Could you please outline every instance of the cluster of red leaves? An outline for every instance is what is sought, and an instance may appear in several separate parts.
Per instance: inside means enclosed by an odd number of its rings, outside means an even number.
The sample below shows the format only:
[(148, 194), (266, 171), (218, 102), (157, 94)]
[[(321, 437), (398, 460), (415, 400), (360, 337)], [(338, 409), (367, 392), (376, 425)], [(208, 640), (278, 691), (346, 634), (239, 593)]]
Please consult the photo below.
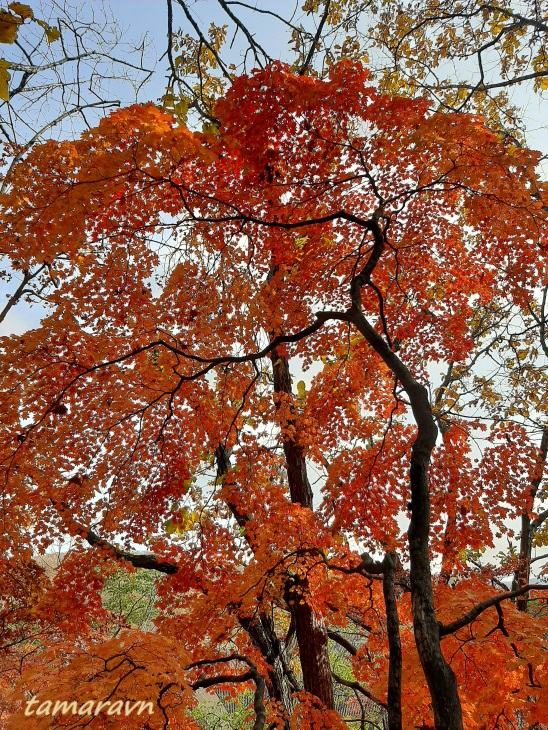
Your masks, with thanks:
[[(229, 642), (266, 677), (268, 664), (241, 626), (249, 617), (282, 609), (287, 574), (306, 577), (305, 599), (328, 626), (345, 626), (352, 615), (367, 627), (368, 640), (353, 660), (354, 673), (382, 703), (386, 689), (386, 635), (380, 591), (355, 575), (328, 569), (326, 562), (351, 568), (359, 562), (353, 539), (374, 548), (406, 550), (399, 519), (407, 510), (407, 474), (414, 429), (392, 373), (339, 316), (300, 340), (279, 347), (276, 354), (313, 368), (298, 394), (273, 393), (268, 358), (250, 357), (275, 336), (291, 335), (313, 324), (316, 312), (344, 312), (350, 305), (350, 282), (370, 254), (373, 240), (365, 223), (380, 214), (388, 244), (361, 299), (362, 309), (416, 377), (430, 382), (429, 368), (439, 362), (467, 366), (479, 347), (473, 324), (476, 311), (499, 301), (525, 308), (545, 274), (543, 193), (534, 176), (538, 154), (509, 148), (475, 116), (431, 114), (425, 101), (378, 96), (362, 66), (342, 62), (325, 82), (296, 76), (280, 65), (236, 80), (229, 94), (217, 104), (218, 133), (193, 133), (150, 104), (116, 112), (77, 141), (42, 145), (20, 163), (2, 203), (2, 249), (19, 269), (47, 261), (55, 284), (47, 299), (48, 313), (38, 329), (2, 340), (1, 384), (2, 554), (10, 571), (21, 551), (46, 550), (58, 535), (85, 536), (88, 525), (112, 543), (143, 546), (179, 568), (160, 584), (157, 635), (98, 640), (97, 627), (107, 619), (97, 597), (113, 551), (86, 564), (79, 550), (40, 600), (19, 604), (17, 622), (29, 626), (30, 603), (37, 622), (58, 625), (59, 636), (34, 641), (32, 653), (19, 655), (24, 672), (18, 693), (55, 686), (73, 696), (91, 679), (94, 696), (154, 699), (175, 724), (181, 720), (197, 670), (182, 671), (191, 662), (221, 659)], [(432, 476), (433, 549), (444, 557), (444, 572), (462, 571), (461, 552), (490, 544), (493, 523), (523, 508), (522, 492), (515, 498), (515, 482), (531, 480), (537, 464), (534, 441), (519, 428), (520, 457), (497, 432), (479, 464), (470, 457), (474, 426), (454, 418), (435, 454)], [(497, 717), (527, 715), (529, 721), (546, 722), (545, 617), (518, 616), (510, 608), (502, 630), (492, 608), (466, 639), (447, 638), (447, 654), (461, 680), (467, 727), (492, 727)], [(293, 441), (325, 479), (324, 500), (317, 513), (290, 502), (279, 441)], [(404, 708), (407, 727), (429, 718), (428, 696), (414, 647), (410, 610), (403, 596)], [(439, 589), (439, 609), (450, 618), (491, 594), (478, 580)], [(344, 727), (340, 718), (300, 693), (292, 724), (300, 728)], [(234, 451), (229, 473), (216, 479), (212, 458), (220, 442)], [(108, 664), (110, 654), (143, 671), (126, 686)], [(160, 705), (170, 676), (185, 700)], [(501, 671), (511, 657), (512, 682)], [(235, 525), (232, 516), (245, 513), (245, 526)], [(92, 720), (93, 728), (109, 722), (103, 715)], [(269, 705), (272, 723), (281, 714)]]

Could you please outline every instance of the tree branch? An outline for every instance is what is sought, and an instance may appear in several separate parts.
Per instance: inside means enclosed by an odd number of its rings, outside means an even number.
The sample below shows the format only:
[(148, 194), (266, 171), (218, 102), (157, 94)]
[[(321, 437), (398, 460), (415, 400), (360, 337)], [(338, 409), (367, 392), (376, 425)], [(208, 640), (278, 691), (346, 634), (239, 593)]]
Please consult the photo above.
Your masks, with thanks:
[(345, 649), (345, 650), (354, 657), (357, 653), (357, 649), (352, 643), (342, 636), (337, 632), (330, 630), (327, 631), (328, 638), (335, 642)]
[(264, 678), (258, 671), (256, 666), (245, 656), (237, 654), (233, 654), (226, 657), (221, 657), (209, 660), (200, 660), (190, 664), (185, 667), (186, 670), (213, 664), (226, 663), (232, 661), (239, 661), (245, 663), (250, 670), (240, 675), (231, 675), (227, 674), (199, 679), (189, 684), (193, 689), (204, 688), (226, 683), (243, 683), (252, 680), (255, 684), (254, 703), (255, 721), (252, 730), (263, 730), (266, 722), (266, 712), (264, 704), (264, 697), (266, 689), (266, 683)]
[(323, 14), (315, 34), (312, 40), (310, 48), (306, 58), (298, 73), (300, 75), (304, 75), (306, 72), (311, 62), (320, 39), (323, 28), (329, 14), (331, 0), (326, 0)]
[(84, 526), (75, 520), (70, 512), (68, 505), (50, 498), (51, 502), (62, 518), (69, 520), (76, 530), (77, 534), (88, 542), (91, 547), (98, 547), (109, 552), (114, 559), (131, 563), (134, 567), (149, 570), (155, 570), (159, 572), (172, 575), (178, 572), (179, 568), (176, 564), (167, 562), (152, 554), (134, 554), (118, 548), (103, 538), (102, 538), (90, 528)]
[[(177, 4), (181, 7), (187, 19), (192, 26), (198, 37), (202, 43), (211, 53), (215, 59), (223, 75), (228, 81), (232, 82), (232, 77), (217, 51), (212, 46), (202, 32), (197, 22), (195, 21), (187, 7), (187, 3), (182, 0), (176, 0)], [(168, 0), (168, 4), (171, 5), (171, 0)]]
[(219, 4), (225, 12), (243, 33), (247, 39), (251, 49), (252, 48), (255, 59), (262, 69), (263, 65), (260, 60), (257, 51), (260, 51), (267, 63), (271, 61), (271, 58), (260, 44), (256, 41), (247, 28), (235, 14), (230, 9), (227, 2), (224, 0), (217, 0)]
[(512, 599), (522, 595), (532, 590), (539, 590), (541, 591), (548, 590), (548, 585), (541, 584), (537, 585), (533, 584), (529, 584), (517, 590), (513, 591), (509, 591), (492, 597), (481, 602), (459, 619), (446, 625), (440, 624), (440, 628), (439, 632), (441, 637), (451, 634), (468, 625), (486, 610), (506, 600)]
[(361, 684), (356, 681), (347, 680), (343, 678), (334, 672), (331, 673), (336, 682), (344, 686), (352, 689), (362, 694), (368, 699), (384, 709), (385, 710), (387, 709), (387, 705), (383, 702), (374, 696), (371, 692), (364, 688)]
[(81, 536), (92, 546), (97, 546), (108, 549), (116, 560), (130, 562), (134, 567), (143, 569), (152, 570), (171, 575), (176, 574), (179, 569), (177, 565), (164, 561), (160, 558), (152, 554), (136, 554), (125, 551), (118, 548), (99, 536), (91, 529), (81, 528), (86, 532)]

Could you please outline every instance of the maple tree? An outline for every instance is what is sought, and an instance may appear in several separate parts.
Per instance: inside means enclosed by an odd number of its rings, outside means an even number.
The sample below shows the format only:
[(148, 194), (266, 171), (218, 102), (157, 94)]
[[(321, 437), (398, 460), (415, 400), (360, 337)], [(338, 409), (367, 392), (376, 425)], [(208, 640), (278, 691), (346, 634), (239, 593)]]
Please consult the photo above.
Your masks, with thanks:
[[(439, 112), (470, 111), (481, 114), (489, 128), (503, 136), (510, 148), (518, 148), (530, 137), (531, 113), (508, 94), (516, 89), (537, 95), (542, 103), (547, 84), (546, 20), (548, 9), (545, 3), (469, 2), (456, 4), (438, 0), (427, 2), (357, 2), (353, 0), (308, 0), (287, 12), (276, 6), (255, 7), (240, 1), (216, 0), (219, 13), (206, 32), (206, 20), (186, 0), (167, 0), (171, 81), (162, 103), (181, 121), (186, 121), (192, 109), (208, 121), (215, 121), (212, 109), (216, 99), (227, 91), (236, 72), (256, 66), (261, 67), (279, 57), (288, 60), (294, 73), (323, 78), (333, 63), (342, 60), (366, 60), (378, 90), (409, 96), (427, 94)], [(543, 326), (546, 297), (543, 293), (541, 310), (534, 301), (526, 316), (511, 321), (517, 332), (534, 332), (522, 341), (516, 334), (506, 349), (499, 343), (489, 351), (491, 375), (483, 385), (483, 401), (492, 417), (503, 421), (508, 418), (525, 419), (537, 435), (542, 461), (546, 460), (546, 428), (542, 390), (546, 345)], [(513, 588), (526, 584), (532, 563), (545, 559), (544, 554), (533, 556), (533, 548), (545, 545), (547, 512), (544, 504), (545, 496), (540, 475), (527, 485), (529, 503), (537, 508), (534, 518), (525, 510), (521, 516), (521, 525), (501, 562), (506, 568), (514, 562)], [(269, 43), (272, 27), (289, 33), (289, 45)], [(499, 399), (493, 382), (520, 393), (515, 402), (508, 403), (504, 394)], [(497, 314), (490, 322), (494, 330), (505, 319)], [(183, 21), (190, 33), (175, 29), (177, 18)], [(237, 38), (240, 44), (240, 56), (230, 53)], [(518, 599), (519, 610), (526, 610), (527, 597)], [(524, 369), (535, 374), (531, 381), (521, 376)], [(446, 387), (450, 387), (455, 376), (448, 370)], [(477, 388), (481, 380), (474, 377), (468, 387)], [(545, 151), (541, 137), (533, 143)], [(256, 32), (266, 26), (268, 34)]]
[[(88, 699), (118, 703), (152, 700), (156, 713), (123, 717), (126, 727), (196, 727), (188, 712), (200, 687), (253, 688), (252, 727), (346, 728), (335, 702), (335, 683), (355, 692), (391, 727), (506, 727), (547, 722), (546, 622), (541, 585), (532, 590), (520, 574), (515, 592), (493, 588), (491, 575), (466, 562), (472, 551), (490, 545), (512, 515), (534, 522), (532, 499), (542, 498), (544, 453), (527, 421), (513, 417), (535, 389), (541, 412), (545, 376), (534, 347), (536, 335), (543, 344), (545, 313), (537, 292), (546, 280), (544, 187), (534, 174), (539, 155), (507, 142), (476, 116), (434, 114), (427, 101), (379, 94), (362, 64), (341, 62), (323, 80), (295, 74), (281, 63), (233, 80), (230, 89), (212, 108), (214, 124), (196, 133), (152, 105), (122, 109), (73, 142), (46, 142), (17, 164), (1, 201), (3, 244), (16, 269), (49, 263), (58, 286), (47, 294), (49, 313), (37, 329), (2, 340), (3, 583), (3, 683), (15, 688), (9, 699), (7, 727), (120, 726), (120, 715), (25, 715), (20, 708), (30, 690), (39, 698)], [(119, 620), (101, 605), (100, 587), (118, 566), (159, 572), (156, 632), (113, 631)], [(73, 535), (75, 545), (50, 584), (35, 565), (32, 553), (48, 550), (58, 535)], [(500, 358), (508, 366), (508, 350), (522, 366), (510, 392), (485, 373), (485, 359)], [(329, 639), (349, 653), (353, 679), (337, 676), (330, 667)], [(525, 596), (536, 610), (520, 611), (509, 600)], [(350, 624), (361, 638), (353, 644), (343, 637)], [(431, 560), (441, 557), (441, 572), (432, 577)]]

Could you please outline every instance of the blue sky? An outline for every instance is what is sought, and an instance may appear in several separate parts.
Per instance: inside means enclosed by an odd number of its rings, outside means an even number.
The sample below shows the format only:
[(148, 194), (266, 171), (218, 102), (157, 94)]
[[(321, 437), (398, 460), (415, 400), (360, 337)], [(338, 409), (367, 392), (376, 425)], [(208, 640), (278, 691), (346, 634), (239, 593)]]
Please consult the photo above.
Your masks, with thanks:
[[(164, 94), (167, 65), (167, 58), (161, 58), (166, 51), (167, 35), (167, 3), (163, 0), (112, 0), (107, 4), (111, 9), (112, 13), (126, 33), (127, 40), (137, 40), (146, 34), (149, 41), (149, 59), (156, 62), (156, 72), (143, 91), (143, 97), (154, 100)], [(274, 58), (287, 47), (288, 34), (270, 17), (249, 12), (246, 16), (244, 11), (241, 15), (242, 19), (249, 18), (249, 29)], [(225, 24), (228, 19), (215, 0), (195, 0), (191, 4), (191, 10), (201, 28), (207, 29), (210, 23)], [(296, 17), (304, 23), (306, 19), (300, 10), (303, 0), (251, 0), (250, 5), (254, 4), (262, 10), (270, 10), (284, 14), (296, 10)], [(174, 1), (174, 30), (182, 28), (187, 32), (191, 29), (180, 8)], [(103, 4), (98, 0), (92, 0), (92, 5), (99, 7)], [(239, 59), (236, 50), (232, 61), (237, 63)], [(239, 45), (237, 37), (234, 44), (235, 50)]]

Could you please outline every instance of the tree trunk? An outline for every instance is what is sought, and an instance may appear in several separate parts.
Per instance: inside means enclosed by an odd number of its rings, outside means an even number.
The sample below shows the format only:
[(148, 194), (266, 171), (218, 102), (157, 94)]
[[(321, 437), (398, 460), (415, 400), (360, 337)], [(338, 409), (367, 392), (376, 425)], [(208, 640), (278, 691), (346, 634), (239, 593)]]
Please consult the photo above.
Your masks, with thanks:
[[(297, 687), (291, 685), (287, 664), (284, 654), (285, 648), (276, 633), (273, 621), (268, 615), (262, 613), (252, 618), (239, 618), (240, 625), (246, 630), (255, 646), (259, 649), (269, 665), (269, 673), (267, 689), (271, 697), (279, 701), (289, 717), (293, 708), (291, 694)], [(224, 478), (230, 467), (230, 457), (229, 453), (223, 444), (219, 444), (215, 452), (217, 467), (217, 478)], [(251, 517), (239, 511), (236, 505), (227, 500), (226, 503), (240, 527), (244, 528)], [(289, 725), (287, 720), (284, 724), (284, 730), (289, 730)], [(250, 547), (254, 549), (252, 543)]]
[[(269, 664), (269, 681), (267, 688), (271, 697), (280, 702), (288, 717), (292, 714), (293, 704), (290, 694), (299, 687), (292, 686), (287, 673), (288, 669), (284, 654), (285, 648), (276, 634), (273, 619), (265, 614), (261, 614), (252, 618), (241, 618), (240, 622), (242, 626), (248, 633), (252, 640)], [(289, 730), (289, 722), (287, 719), (283, 725), (284, 730)]]
[(288, 583), (284, 597), (290, 609), (295, 625), (299, 654), (303, 677), (304, 689), (319, 698), (327, 709), (334, 709), (334, 700), (333, 683), (328, 653), (328, 643), (327, 630), (323, 621), (316, 616), (306, 599), (308, 588), (307, 580), (295, 575)]
[[(521, 531), (518, 564), (512, 584), (512, 590), (517, 590), (529, 583), (533, 540), (535, 533), (548, 516), (548, 512), (541, 513), (532, 521), (529, 511), (524, 511), (521, 516)], [(533, 480), (529, 492), (530, 504), (529, 509), (533, 509), (534, 503), (543, 475), (543, 470), (548, 454), (548, 427), (544, 426), (540, 447), (538, 471)], [(527, 612), (528, 606), (528, 594), (524, 594), (516, 599), (517, 609), (522, 612)]]
[[(311, 487), (307, 477), (306, 463), (302, 454), (302, 450), (292, 438), (283, 437), (282, 441), (286, 464), (291, 501), (313, 510), (313, 496)], [(275, 349), (271, 355), (275, 393), (282, 393), (292, 397), (291, 378), (288, 361), (285, 356), (280, 356)]]
[[(408, 535), (410, 554), (410, 576), (413, 620), (416, 646), (431, 696), (436, 730), (462, 730), (462, 714), (456, 678), (452, 670), (443, 657), (440, 640), (439, 627), (434, 608), (430, 565), (429, 544), (430, 504), (427, 475), (431, 454), (435, 444), (437, 430), (433, 419), (424, 419), (424, 424), (418, 423), (419, 431), (412, 449), (410, 472), (411, 498), (412, 515)], [(426, 390), (419, 386), (424, 392), (424, 404), (429, 404)]]
[[(516, 590), (528, 584), (530, 575), (530, 564), (532, 549), (532, 541), (533, 533), (531, 527), (531, 519), (528, 512), (521, 513), (521, 530), (518, 563), (512, 586), (512, 590)], [(516, 605), (519, 612), (527, 612), (528, 604), (528, 595), (524, 594), (516, 599)]]
[(426, 388), (417, 381), (408, 369), (362, 314), (357, 295), (353, 299), (353, 306), (345, 316), (346, 320), (351, 321), (397, 377), (408, 395), (418, 431), (412, 450), (410, 468), (411, 518), (408, 536), (410, 555), (410, 575), (414, 629), (416, 646), (431, 696), (436, 730), (462, 730), (462, 714), (456, 677), (443, 656), (440, 643), (439, 626), (434, 609), (429, 549), (430, 505), (428, 481), (428, 471), (432, 452), (436, 444), (437, 430)]
[(389, 652), (389, 668), (387, 702), (388, 724), (388, 730), (402, 730), (401, 686), (402, 678), (402, 653), (400, 635), (399, 619), (394, 587), (395, 572), (399, 561), (395, 553), (386, 553), (382, 564), (383, 570), (383, 593), (386, 611)]
[[(304, 685), (305, 690), (317, 696), (328, 709), (334, 709), (333, 683), (328, 653), (328, 641), (326, 625), (314, 613), (307, 601), (308, 583), (295, 576), (288, 583), (285, 594), (295, 625)], [(312, 509), (312, 490), (307, 476), (306, 463), (301, 449), (293, 438), (283, 437), (283, 444), (291, 501)], [(291, 396), (291, 378), (287, 358), (274, 350), (271, 354), (275, 393), (282, 393)]]

